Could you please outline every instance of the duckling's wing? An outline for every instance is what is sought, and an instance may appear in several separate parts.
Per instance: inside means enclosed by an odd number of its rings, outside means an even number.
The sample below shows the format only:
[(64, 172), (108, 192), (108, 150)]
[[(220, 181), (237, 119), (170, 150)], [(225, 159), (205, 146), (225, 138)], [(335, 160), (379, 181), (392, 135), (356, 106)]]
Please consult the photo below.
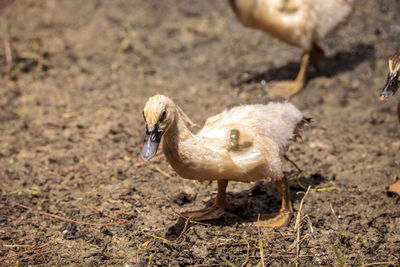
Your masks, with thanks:
[(295, 127), (302, 121), (302, 115), (300, 111), (290, 103), (270, 103), (267, 105), (253, 105), (239, 106), (223, 112), (209, 119), (203, 128), (197, 133), (196, 137), (206, 140), (213, 140), (213, 145), (218, 145), (219, 148), (226, 148), (229, 141), (229, 134), (232, 129), (238, 129), (241, 135), (249, 136), (253, 142), (268, 143), (272, 145), (276, 144), (279, 149), (279, 153), (284, 153), (284, 151), (293, 139)]
[(319, 1), (311, 0), (307, 0), (312, 20), (316, 23), (316, 35), (314, 39), (315, 41), (322, 39), (334, 30), (336, 29), (336, 27), (348, 17), (352, 10), (352, 6), (353, 0), (317, 0)]

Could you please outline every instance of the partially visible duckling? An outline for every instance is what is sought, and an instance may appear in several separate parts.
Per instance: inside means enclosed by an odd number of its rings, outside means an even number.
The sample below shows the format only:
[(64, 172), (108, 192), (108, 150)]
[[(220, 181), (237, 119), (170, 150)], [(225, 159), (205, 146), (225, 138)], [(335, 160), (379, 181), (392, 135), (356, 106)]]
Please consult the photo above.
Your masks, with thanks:
[(178, 174), (187, 179), (206, 180), (218, 180), (218, 193), (213, 206), (205, 209), (184, 213), (183, 215), (198, 220), (207, 220), (219, 218), (224, 214), (225, 208), (230, 206), (226, 200), (226, 188), (229, 180), (245, 182), (250, 182), (269, 177), (275, 181), (275, 186), (282, 196), (282, 207), (279, 212), (261, 216), (257, 226), (274, 227), (286, 226), (290, 221), (293, 212), (289, 194), (288, 182), (282, 170), (282, 158), (293, 140), (299, 133), (305, 121), (300, 111), (293, 105), (289, 103), (270, 103), (266, 105), (247, 105), (235, 107), (209, 118), (202, 129), (196, 134), (192, 134), (185, 124), (182, 110), (168, 97), (161, 95), (156, 95), (149, 98), (145, 105), (143, 113), (146, 124), (146, 131), (141, 155), (144, 160), (148, 160), (156, 154), (160, 141), (163, 136), (163, 151), (168, 161)]
[[(400, 86), (400, 51), (398, 51), (389, 58), (388, 62), (389, 72), (388, 77), (386, 83), (379, 96), (380, 100), (384, 100), (389, 97), (394, 95), (396, 93)], [(400, 122), (400, 100), (397, 105), (397, 111), (398, 119)]]
[(306, 73), (310, 58), (310, 56), (318, 68), (323, 55), (323, 51), (316, 43), (323, 39), (337, 27), (339, 23), (345, 20), (352, 10), (351, 3), (354, 0), (229, 0), (230, 5), (236, 15), (243, 25), (249, 27), (259, 29), (286, 43), (302, 48), (303, 52), (300, 69), (296, 78), (294, 81), (278, 81), (273, 83), (269, 89), (268, 93), (271, 98), (280, 97), (288, 98), (298, 93), (304, 86), (306, 78)]
[[(400, 86), (400, 51), (398, 51), (390, 57), (389, 58), (388, 62), (389, 72), (388, 77), (386, 83), (384, 87), (379, 94), (380, 100), (384, 100), (389, 97), (393, 96), (396, 93)], [(395, 183), (389, 186), (388, 192), (394, 193), (400, 195), (400, 180)], [(400, 121), (400, 102), (399, 100), (397, 107), (398, 120)]]
[(384, 100), (389, 97), (395, 94), (399, 88), (400, 86), (400, 51), (398, 51), (398, 52), (394, 54), (389, 58), (388, 62), (389, 72), (388, 77), (386, 83), (379, 96), (381, 100)]

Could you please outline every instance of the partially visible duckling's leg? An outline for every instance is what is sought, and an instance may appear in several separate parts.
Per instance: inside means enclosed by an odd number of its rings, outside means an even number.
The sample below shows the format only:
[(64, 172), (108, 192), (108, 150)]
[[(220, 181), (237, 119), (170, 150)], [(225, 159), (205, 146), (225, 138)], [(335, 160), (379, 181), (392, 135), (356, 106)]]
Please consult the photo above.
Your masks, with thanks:
[(302, 56), (300, 69), (296, 78), (294, 81), (274, 81), (269, 84), (268, 89), (268, 96), (271, 98), (275, 98), (282, 97), (287, 99), (300, 92), (303, 88), (305, 83), (308, 64), (309, 63), (310, 53), (305, 51)]
[(311, 54), (311, 58), (313, 62), (313, 63), (318, 71), (320, 70), (322, 59), (323, 58), (325, 54), (324, 51), (318, 44), (314, 43), (312, 49)]
[(289, 195), (289, 190), (287, 178), (283, 176), (282, 180), (276, 181), (275, 186), (277, 190), (281, 193), (282, 197), (282, 206), (279, 212), (269, 214), (261, 215), (259, 219), (255, 224), (255, 226), (266, 227), (284, 227), (288, 225), (290, 221), (293, 214), (292, 206)]
[(203, 209), (195, 211), (186, 212), (182, 213), (183, 216), (192, 218), (193, 219), (199, 221), (209, 220), (213, 219), (217, 219), (221, 217), (224, 213), (225, 208), (230, 207), (229, 203), (226, 200), (226, 189), (228, 182), (228, 180), (218, 180), (218, 192), (213, 206)]

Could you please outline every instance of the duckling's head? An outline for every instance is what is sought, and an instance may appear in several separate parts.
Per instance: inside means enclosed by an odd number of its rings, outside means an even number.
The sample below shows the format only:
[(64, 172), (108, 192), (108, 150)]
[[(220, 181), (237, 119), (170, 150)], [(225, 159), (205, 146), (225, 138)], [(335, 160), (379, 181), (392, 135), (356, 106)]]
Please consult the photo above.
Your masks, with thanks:
[(400, 51), (390, 57), (388, 63), (389, 68), (389, 72), (386, 84), (385, 85), (380, 94), (380, 99), (383, 100), (395, 94), (399, 88), (400, 86)]
[(169, 98), (163, 95), (156, 95), (149, 98), (145, 105), (143, 112), (143, 116), (146, 124), (145, 129), (145, 134), (143, 146), (141, 151), (141, 155), (143, 159), (147, 161), (153, 157), (156, 153), (162, 136), (169, 128), (174, 120), (175, 112), (175, 105), (173, 101)]

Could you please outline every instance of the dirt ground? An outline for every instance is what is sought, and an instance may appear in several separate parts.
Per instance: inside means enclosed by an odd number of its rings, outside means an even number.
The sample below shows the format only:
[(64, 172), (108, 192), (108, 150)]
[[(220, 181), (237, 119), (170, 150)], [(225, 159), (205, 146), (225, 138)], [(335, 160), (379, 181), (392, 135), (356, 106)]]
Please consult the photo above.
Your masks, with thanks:
[[(294, 266), (296, 259), (295, 218), (286, 229), (258, 229), (249, 225), (260, 214), (280, 210), (280, 196), (268, 180), (250, 184), (231, 182), (228, 186), (228, 199), (233, 207), (221, 219), (202, 224), (192, 223), (185, 230), (185, 222), (176, 213), (210, 205), (216, 192), (216, 184), (181, 179), (163, 158), (138, 167), (139, 149), (144, 133), (142, 109), (147, 97), (161, 92), (175, 100), (189, 116), (201, 124), (207, 117), (232, 105), (269, 102), (265, 84), (272, 80), (294, 78), (297, 72), (302, 51), (274, 39), (261, 32), (245, 28), (236, 20), (226, 1), (140, 0), (101, 1), (97, 0), (23, 0), (19, 1), (3, 0), (0, 4), (1, 35), (0, 128), (0, 265), (39, 266), (247, 266)], [(346, 24), (320, 44), (327, 54), (320, 72), (310, 67), (309, 81), (304, 91), (291, 100), (305, 115), (313, 118), (313, 126), (304, 132), (303, 142), (293, 144), (287, 155), (304, 171), (299, 177), (290, 179), (291, 197), (296, 215), (307, 186), (313, 189), (305, 199), (301, 214), (307, 216), (301, 228), (300, 264), (304, 266), (358, 266), (368, 263), (384, 262), (380, 266), (400, 264), (400, 197), (387, 195), (386, 188), (400, 177), (400, 128), (396, 113), (397, 97), (380, 103), (377, 95), (386, 80), (388, 55), (400, 48), (399, 0), (363, 0)], [(285, 163), (285, 171), (290, 175), (297, 172), (292, 165)], [(11, 53), (14, 65), (10, 69), (6, 63)], [(48, 214), (61, 216), (80, 223), (66, 221)], [(82, 221), (97, 224), (118, 223), (111, 225), (86, 225)], [(17, 203), (33, 208), (28, 211)]]

